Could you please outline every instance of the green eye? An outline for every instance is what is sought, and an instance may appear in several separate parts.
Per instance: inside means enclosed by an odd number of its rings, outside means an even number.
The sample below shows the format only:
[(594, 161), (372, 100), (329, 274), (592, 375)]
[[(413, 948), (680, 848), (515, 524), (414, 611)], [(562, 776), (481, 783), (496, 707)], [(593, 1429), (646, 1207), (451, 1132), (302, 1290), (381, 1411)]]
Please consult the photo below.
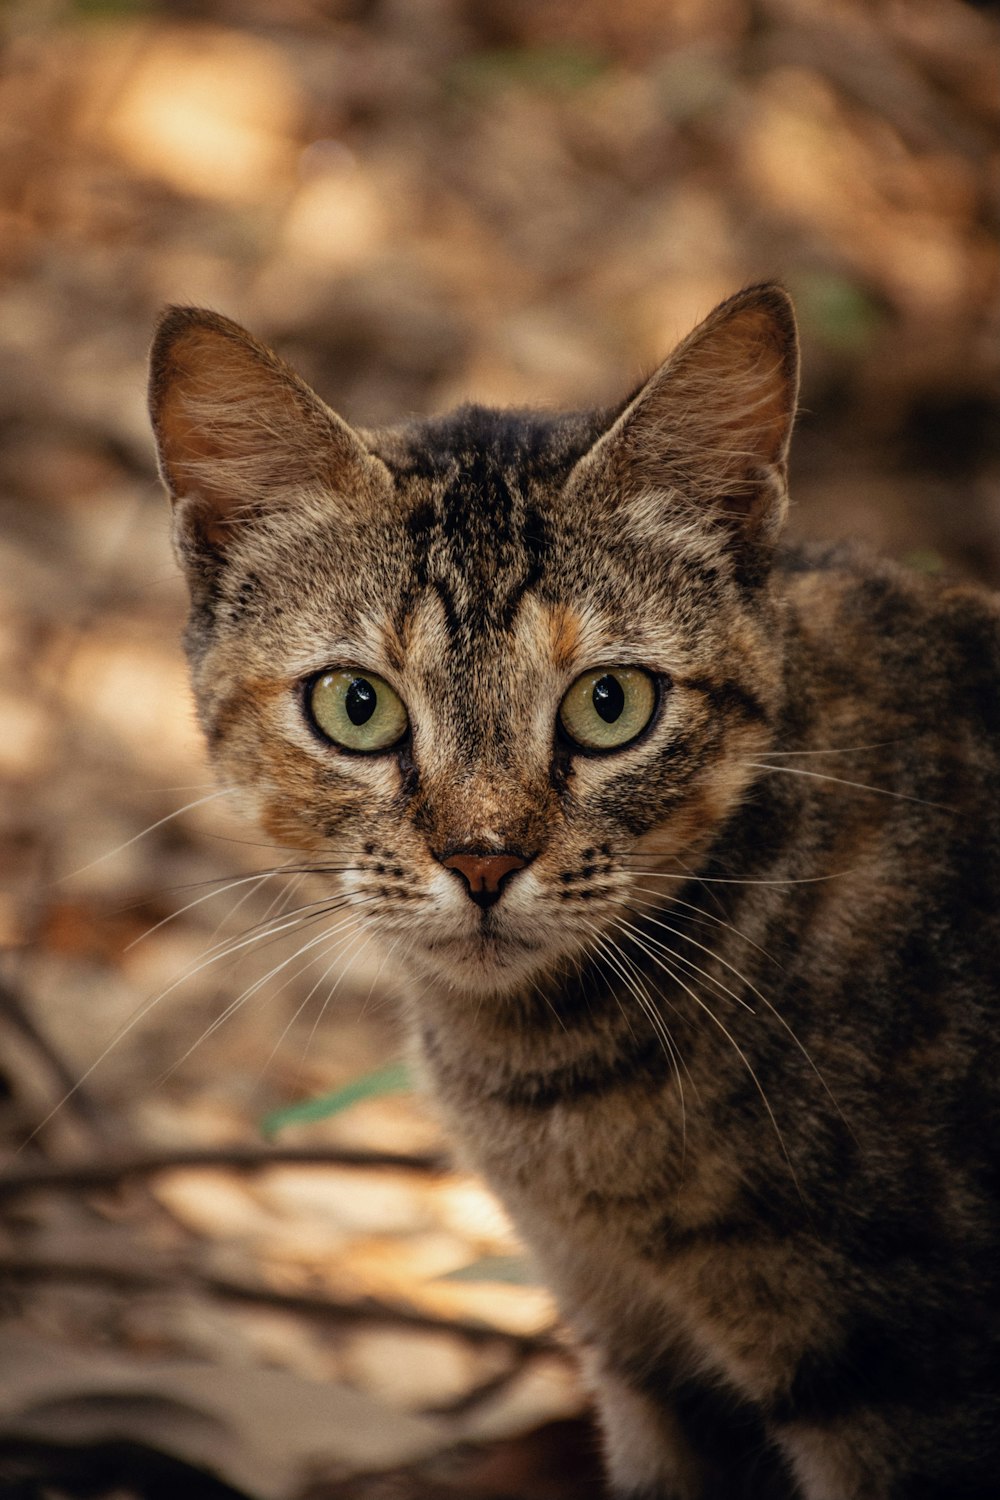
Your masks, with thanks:
[(577, 744), (590, 750), (609, 751), (623, 747), (637, 737), (648, 725), (656, 708), (657, 694), (655, 682), (649, 673), (639, 668), (616, 667), (594, 669), (581, 675), (565, 694), (559, 709), (559, 720), (566, 735)]
[(374, 752), (389, 748), (402, 738), (408, 726), (407, 712), (400, 698), (384, 680), (373, 674), (347, 669), (325, 672), (313, 681), (307, 692), (308, 706), (315, 724), (335, 744), (351, 750)]

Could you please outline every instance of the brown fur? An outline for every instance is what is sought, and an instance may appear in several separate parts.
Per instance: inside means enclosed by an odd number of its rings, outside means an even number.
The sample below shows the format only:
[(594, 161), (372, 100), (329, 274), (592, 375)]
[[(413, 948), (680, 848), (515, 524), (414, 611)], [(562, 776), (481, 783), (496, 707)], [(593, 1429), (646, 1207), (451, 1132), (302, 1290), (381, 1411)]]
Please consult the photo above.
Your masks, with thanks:
[[(647, 1500), (780, 1496), (816, 1500), (986, 1500), (1000, 1470), (997, 954), (1000, 943), (1000, 613), (993, 598), (845, 551), (779, 551), (797, 358), (791, 308), (781, 290), (763, 286), (723, 303), (617, 411), (556, 417), (465, 408), (446, 417), (372, 433), (353, 433), (272, 354), (218, 314), (173, 309), (153, 346), (152, 413), (193, 603), (188, 646), (199, 710), (216, 764), (270, 834), (337, 876), (365, 927), (408, 956), (414, 1043), (429, 1084), (465, 1150), (508, 1205), (573, 1327), (598, 1402), (615, 1494)], [(641, 666), (658, 682), (658, 707), (646, 731), (611, 754), (581, 751), (557, 728), (560, 699), (583, 671)], [(340, 751), (309, 720), (309, 684), (322, 669), (347, 667), (383, 677), (409, 710), (405, 739), (376, 755)], [(488, 906), (443, 861), (457, 850), (512, 853), (525, 862)]]

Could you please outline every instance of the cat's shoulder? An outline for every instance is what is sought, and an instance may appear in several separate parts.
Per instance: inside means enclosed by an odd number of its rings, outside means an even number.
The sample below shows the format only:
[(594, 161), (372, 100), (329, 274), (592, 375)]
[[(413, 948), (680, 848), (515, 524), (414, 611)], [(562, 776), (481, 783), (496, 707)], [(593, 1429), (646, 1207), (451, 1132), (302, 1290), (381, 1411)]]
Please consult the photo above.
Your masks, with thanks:
[(919, 632), (950, 631), (976, 625), (988, 632), (1000, 630), (1000, 594), (950, 573), (894, 560), (861, 543), (840, 542), (824, 544), (806, 543), (783, 548), (775, 562), (776, 587), (799, 617), (815, 630), (883, 629), (893, 635), (905, 627)]
[(888, 558), (861, 544), (791, 546), (776, 559), (774, 586), (784, 601), (790, 640), (798, 645), (790, 654), (802, 664), (803, 652), (819, 692), (821, 682), (839, 692), (851, 681), (868, 696), (946, 715), (967, 714), (972, 706), (990, 734), (1000, 736), (1000, 594), (946, 572), (932, 572)]

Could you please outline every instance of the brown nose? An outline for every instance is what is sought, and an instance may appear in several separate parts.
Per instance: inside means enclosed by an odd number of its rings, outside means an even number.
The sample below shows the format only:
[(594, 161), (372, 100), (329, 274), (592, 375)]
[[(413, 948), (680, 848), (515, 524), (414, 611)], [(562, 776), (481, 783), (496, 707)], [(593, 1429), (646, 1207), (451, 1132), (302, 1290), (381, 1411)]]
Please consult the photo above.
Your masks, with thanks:
[(441, 860), (446, 868), (455, 870), (463, 877), (471, 900), (483, 908), (489, 907), (500, 899), (503, 883), (511, 874), (527, 865), (529, 860), (511, 852), (485, 853), (470, 851), (459, 851)]

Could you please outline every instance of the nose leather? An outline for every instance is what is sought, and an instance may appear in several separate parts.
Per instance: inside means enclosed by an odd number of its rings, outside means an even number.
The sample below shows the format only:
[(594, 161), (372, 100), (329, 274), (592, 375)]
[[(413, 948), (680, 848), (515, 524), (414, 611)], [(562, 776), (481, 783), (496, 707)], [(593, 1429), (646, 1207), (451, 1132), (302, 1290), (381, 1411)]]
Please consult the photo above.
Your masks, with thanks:
[(478, 905), (485, 908), (499, 900), (504, 882), (510, 875), (528, 865), (528, 860), (511, 852), (485, 853), (473, 851), (459, 851), (445, 858), (440, 862), (447, 868), (457, 871), (465, 881), (468, 895)]

